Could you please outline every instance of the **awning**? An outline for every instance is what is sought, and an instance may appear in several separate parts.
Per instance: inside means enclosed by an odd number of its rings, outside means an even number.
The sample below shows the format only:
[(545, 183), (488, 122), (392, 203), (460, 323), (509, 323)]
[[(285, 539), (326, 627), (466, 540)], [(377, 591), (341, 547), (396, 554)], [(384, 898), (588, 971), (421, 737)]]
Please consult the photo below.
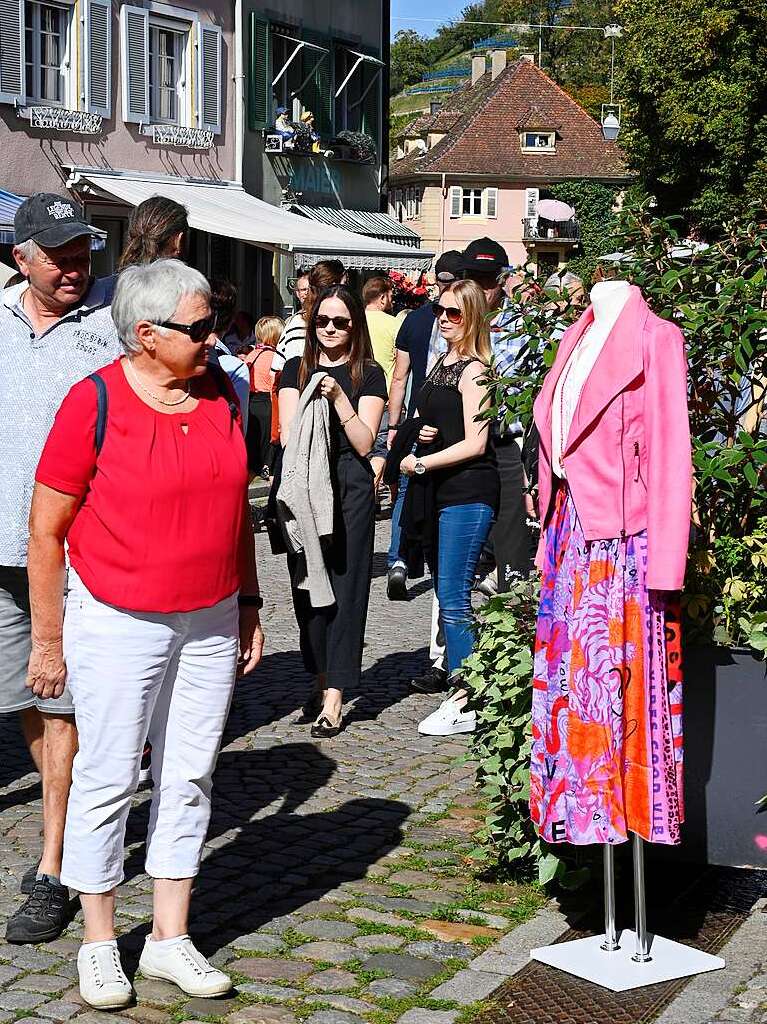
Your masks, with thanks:
[(359, 234), (413, 247), (419, 247), (421, 239), (419, 235), (389, 215), (379, 212), (340, 209), (333, 207), (316, 207), (294, 204), (291, 208), (301, 215), (321, 223)]
[(190, 227), (214, 234), (243, 241), (272, 251), (292, 254), (297, 267), (307, 266), (321, 259), (336, 257), (341, 259), (347, 267), (361, 269), (397, 269), (405, 272), (427, 270), (435, 254), (406, 245), (393, 243), (323, 224), (267, 203), (247, 193), (236, 183), (202, 182), (159, 176), (97, 171), (90, 168), (72, 168), (67, 187), (83, 192), (111, 196), (134, 206), (153, 196), (161, 195), (186, 205)]

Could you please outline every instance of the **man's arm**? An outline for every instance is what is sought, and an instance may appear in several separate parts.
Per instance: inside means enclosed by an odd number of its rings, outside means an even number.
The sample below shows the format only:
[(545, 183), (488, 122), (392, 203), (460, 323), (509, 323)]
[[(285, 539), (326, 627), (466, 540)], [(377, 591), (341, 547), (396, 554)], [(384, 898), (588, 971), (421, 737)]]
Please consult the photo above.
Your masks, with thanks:
[(387, 447), (391, 449), (396, 433), (396, 428), (400, 423), (411, 363), (409, 352), (397, 348), (395, 366), (390, 388), (388, 408), (390, 427), (387, 438)]

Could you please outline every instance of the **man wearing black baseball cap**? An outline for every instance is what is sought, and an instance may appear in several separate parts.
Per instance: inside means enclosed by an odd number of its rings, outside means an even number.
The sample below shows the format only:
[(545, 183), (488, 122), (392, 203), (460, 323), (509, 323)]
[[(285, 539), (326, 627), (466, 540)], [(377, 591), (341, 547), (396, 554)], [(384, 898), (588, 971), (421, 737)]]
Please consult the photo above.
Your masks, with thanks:
[(470, 242), (464, 252), (462, 264), (463, 277), (476, 281), (485, 292), (490, 310), (499, 309), (503, 298), (503, 292), (499, 282), (499, 277), (509, 264), (507, 252), (499, 243), (487, 237)]
[[(0, 490), (0, 694), (0, 715), (19, 712), (23, 731), (43, 784), (43, 857), (26, 871), (20, 887), (30, 896), (8, 921), (6, 939), (16, 943), (52, 941), (67, 923), (68, 891), (59, 881), (64, 827), (73, 758), (78, 745), (72, 702), (66, 687), (61, 697), (45, 699), (26, 687), (27, 669), (32, 647), (29, 583), (26, 570), (29, 508), (37, 463), (55, 415), (70, 386), (119, 356), (120, 346), (110, 312), (113, 280), (92, 281), (90, 270), (90, 246), (96, 229), (85, 221), (78, 206), (68, 197), (40, 192), (24, 201), (16, 212), (14, 257), (25, 282), (4, 290), (0, 298), (0, 335), (3, 339), (0, 373), (6, 386), (0, 388), (0, 463), (3, 467), (4, 485)], [(35, 636), (34, 645), (38, 652), (56, 647), (62, 638)]]

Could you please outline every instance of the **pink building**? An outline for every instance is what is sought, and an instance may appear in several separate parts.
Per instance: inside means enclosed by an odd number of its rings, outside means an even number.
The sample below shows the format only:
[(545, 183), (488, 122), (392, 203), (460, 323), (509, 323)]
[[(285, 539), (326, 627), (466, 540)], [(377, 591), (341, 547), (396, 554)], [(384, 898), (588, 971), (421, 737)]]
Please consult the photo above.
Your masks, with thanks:
[(599, 124), (532, 61), (524, 59), (507, 66), (506, 50), (493, 51), (489, 68), (486, 56), (474, 57), (472, 81), (444, 101), (444, 106), (414, 120), (398, 140), (390, 178), (390, 213), (420, 235), (424, 248), (439, 252), (464, 248), (470, 240), (488, 235), (505, 246), (512, 264), (534, 263), (545, 275), (562, 265), (577, 246), (580, 235), (577, 216), (566, 221), (546, 221), (539, 214), (539, 202), (547, 197), (547, 188), (559, 181), (588, 179), (609, 184), (624, 184), (629, 180), (622, 152), (614, 142), (605, 142)]

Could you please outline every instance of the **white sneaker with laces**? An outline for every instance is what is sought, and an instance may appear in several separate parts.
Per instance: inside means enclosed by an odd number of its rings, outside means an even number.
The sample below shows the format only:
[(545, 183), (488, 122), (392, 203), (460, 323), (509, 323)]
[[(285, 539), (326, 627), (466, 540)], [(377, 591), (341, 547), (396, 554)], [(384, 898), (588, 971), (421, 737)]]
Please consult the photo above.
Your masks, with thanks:
[(77, 960), (80, 993), (83, 1000), (92, 1007), (100, 1009), (117, 1009), (129, 1005), (133, 999), (133, 989), (122, 968), (116, 940), (83, 944), (79, 950)]
[(228, 975), (214, 967), (196, 948), (187, 934), (170, 944), (156, 942), (148, 935), (139, 962), (139, 969), (145, 977), (166, 980), (176, 984), (183, 991), (190, 996), (211, 997), (223, 995), (232, 989), (232, 981)]
[(473, 732), (476, 727), (476, 715), (474, 711), (466, 711), (465, 706), (466, 700), (457, 701), (451, 697), (447, 697), (437, 709), (420, 723), (418, 727), (419, 734), (430, 736), (446, 736)]

